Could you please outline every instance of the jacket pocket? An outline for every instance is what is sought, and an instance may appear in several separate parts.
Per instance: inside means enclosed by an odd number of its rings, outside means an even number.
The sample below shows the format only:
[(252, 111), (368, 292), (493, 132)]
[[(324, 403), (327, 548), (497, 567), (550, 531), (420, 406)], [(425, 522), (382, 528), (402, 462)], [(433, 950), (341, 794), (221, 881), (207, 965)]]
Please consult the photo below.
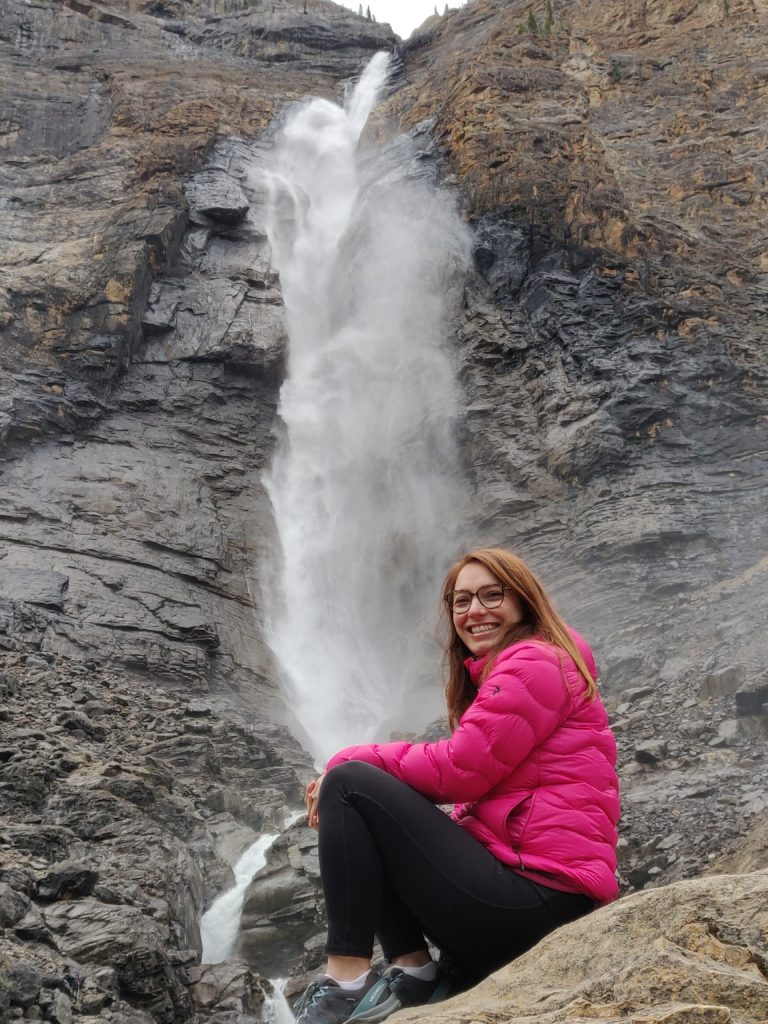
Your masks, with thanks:
[(517, 851), (522, 845), (536, 799), (536, 793), (528, 795), (509, 811), (506, 822), (506, 833), (510, 842)]

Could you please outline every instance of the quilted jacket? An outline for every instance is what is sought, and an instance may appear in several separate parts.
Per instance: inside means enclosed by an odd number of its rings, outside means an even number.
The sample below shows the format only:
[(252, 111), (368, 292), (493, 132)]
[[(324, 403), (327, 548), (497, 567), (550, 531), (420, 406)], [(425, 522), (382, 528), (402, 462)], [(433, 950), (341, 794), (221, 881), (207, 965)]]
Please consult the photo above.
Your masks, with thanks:
[[(614, 899), (618, 892), (615, 874), (619, 807), (615, 743), (602, 702), (585, 698), (585, 682), (566, 652), (531, 638), (514, 644), (499, 653), (472, 703), (449, 739), (428, 743), (395, 742), (348, 747), (333, 756), (327, 769), (350, 759), (366, 762), (387, 771), (436, 803), (455, 802), (452, 818), (503, 862), (532, 879), (560, 890), (584, 893), (600, 904)], [(593, 656), (586, 642), (572, 630), (573, 637), (591, 672), (596, 672)], [(467, 661), (472, 680), (478, 680), (486, 659)]]

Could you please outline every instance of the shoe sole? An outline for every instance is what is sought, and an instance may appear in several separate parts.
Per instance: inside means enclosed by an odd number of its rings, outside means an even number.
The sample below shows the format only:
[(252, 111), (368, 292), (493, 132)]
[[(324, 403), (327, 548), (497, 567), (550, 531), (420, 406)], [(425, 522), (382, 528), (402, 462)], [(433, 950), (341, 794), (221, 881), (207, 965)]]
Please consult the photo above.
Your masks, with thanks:
[(376, 986), (374, 986), (362, 1001), (360, 1005), (345, 1024), (377, 1024), (401, 1008), (410, 1008), (414, 1005), (423, 1005), (440, 1002), (450, 997), (450, 982), (447, 978), (440, 983), (427, 1002), (423, 1004), (405, 1004), (390, 990), (386, 999), (382, 1002), (365, 1009), (365, 1004), (374, 992)]
[(358, 1008), (348, 1020), (346, 1024), (378, 1024), (392, 1014), (404, 1006), (401, 1001), (396, 995), (390, 992), (385, 1000), (367, 1009)]

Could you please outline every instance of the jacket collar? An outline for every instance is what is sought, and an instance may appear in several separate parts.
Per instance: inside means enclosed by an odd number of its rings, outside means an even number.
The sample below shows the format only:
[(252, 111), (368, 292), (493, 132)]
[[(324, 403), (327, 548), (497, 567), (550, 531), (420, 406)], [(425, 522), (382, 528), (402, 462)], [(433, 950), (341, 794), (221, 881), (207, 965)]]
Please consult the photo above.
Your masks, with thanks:
[(468, 671), (473, 685), (477, 686), (478, 680), (481, 673), (488, 660), (489, 655), (477, 659), (471, 656), (465, 660), (464, 664)]

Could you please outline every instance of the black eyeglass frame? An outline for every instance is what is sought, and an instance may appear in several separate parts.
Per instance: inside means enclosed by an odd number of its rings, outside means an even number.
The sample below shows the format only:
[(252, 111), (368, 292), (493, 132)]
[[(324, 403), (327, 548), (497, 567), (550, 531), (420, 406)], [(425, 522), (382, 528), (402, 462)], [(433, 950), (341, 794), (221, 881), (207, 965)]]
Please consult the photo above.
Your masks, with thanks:
[[(469, 603), (464, 611), (468, 611), (471, 607), (473, 598), (477, 597), (481, 605), (488, 610), (492, 610), (499, 607), (503, 603), (505, 591), (515, 590), (512, 586), (497, 584), (485, 584), (476, 591), (452, 591), (445, 596), (445, 601), (448, 608), (449, 612), (454, 613), (454, 603), (456, 594), (464, 594), (469, 596)], [(484, 601), (481, 592), (489, 589), (500, 590), (502, 595), (498, 602), (490, 605)]]

